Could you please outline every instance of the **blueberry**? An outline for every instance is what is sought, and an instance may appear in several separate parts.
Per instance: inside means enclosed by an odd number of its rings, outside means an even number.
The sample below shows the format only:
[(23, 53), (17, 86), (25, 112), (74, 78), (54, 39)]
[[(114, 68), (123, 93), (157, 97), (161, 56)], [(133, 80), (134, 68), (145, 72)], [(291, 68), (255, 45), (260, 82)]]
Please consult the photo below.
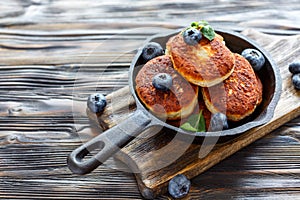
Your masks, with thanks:
[(219, 113), (212, 114), (211, 120), (210, 123), (209, 131), (222, 131), (220, 130), (228, 129), (228, 124), (226, 115), (222, 113), (218, 112)]
[(295, 74), (300, 73), (300, 62), (294, 62), (290, 64), (289, 65), (289, 71), (293, 74)]
[(175, 198), (181, 198), (187, 195), (190, 189), (191, 182), (187, 178), (187, 177), (182, 174), (178, 174), (169, 181), (168, 190), (170, 195)]
[(146, 62), (156, 57), (160, 56), (164, 54), (164, 51), (161, 45), (155, 42), (151, 42), (149, 43), (143, 48), (142, 52), (142, 56), (143, 58)]
[(183, 38), (185, 43), (189, 45), (192, 45), (193, 46), (198, 44), (202, 37), (202, 33), (198, 29), (194, 28), (188, 28), (190, 29), (186, 29), (183, 33)]
[(295, 88), (299, 90), (300, 88), (300, 73), (296, 74), (295, 73), (292, 77), (292, 82)]
[(93, 112), (95, 113), (102, 112), (106, 106), (107, 103), (106, 100), (105, 96), (103, 94), (95, 93), (96, 94), (92, 94), (88, 97), (87, 104), (88, 108)]
[(155, 88), (163, 91), (168, 91), (172, 86), (172, 79), (171, 75), (170, 75), (166, 73), (160, 73), (156, 75), (153, 78), (152, 83)]
[(265, 59), (261, 52), (257, 51), (259, 50), (249, 48), (242, 51), (241, 55), (247, 59), (255, 71), (259, 71), (263, 66), (265, 63)]

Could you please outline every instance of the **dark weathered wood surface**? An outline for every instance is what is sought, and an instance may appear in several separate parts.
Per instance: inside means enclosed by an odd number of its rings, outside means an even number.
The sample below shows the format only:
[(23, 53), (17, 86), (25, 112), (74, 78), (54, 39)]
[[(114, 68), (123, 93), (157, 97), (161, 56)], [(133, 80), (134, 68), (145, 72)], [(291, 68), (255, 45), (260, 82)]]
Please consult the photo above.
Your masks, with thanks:
[[(299, 12), (300, 6), (298, 0), (277, 1), (212, 1), (208, 0), (170, 1), (162, 0), (141, 1), (117, 0), (113, 1), (37, 0), (5, 0), (0, 2), (0, 135), (0, 199), (140, 199), (141, 197), (133, 174), (102, 166), (90, 174), (82, 176), (72, 174), (66, 166), (66, 157), (71, 151), (84, 142), (99, 134), (99, 129), (90, 123), (85, 112), (86, 98), (88, 94), (97, 91), (108, 94), (127, 85), (127, 72), (135, 50), (149, 36), (158, 32), (163, 28), (176, 29), (198, 19), (206, 19), (215, 26), (240, 31), (249, 28), (264, 32), (283, 36), (300, 34)], [(299, 147), (300, 119), (296, 118), (277, 129), (266, 137), (247, 147), (192, 180), (192, 189), (187, 199), (296, 199), (300, 197), (300, 181), (299, 168), (300, 162)], [(278, 54), (282, 54), (282, 60), (289, 59), (287, 51), (283, 54), (278, 48)], [(290, 51), (298, 51), (296, 46), (290, 45)], [(167, 194), (159, 197), (159, 199), (168, 199)], [(111, 160), (111, 166), (120, 164)]]

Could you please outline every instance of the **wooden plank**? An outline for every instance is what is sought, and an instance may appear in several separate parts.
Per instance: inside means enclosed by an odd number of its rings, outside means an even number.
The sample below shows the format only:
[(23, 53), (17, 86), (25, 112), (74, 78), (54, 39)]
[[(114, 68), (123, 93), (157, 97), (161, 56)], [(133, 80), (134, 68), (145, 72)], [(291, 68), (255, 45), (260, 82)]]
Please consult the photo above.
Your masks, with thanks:
[[(82, 2), (70, 3), (70, 0), (46, 1), (38, 1), (32, 2), (28, 0), (13, 0), (8, 3), (4, 1), (0, 3), (0, 7), (6, 12), (1, 13), (0, 24), (7, 27), (38, 30), (45, 29), (52, 30), (71, 29), (96, 29), (100, 28), (107, 29), (109, 26), (118, 30), (126, 28), (132, 28), (150, 26), (167, 26), (170, 28), (175, 28), (179, 26), (184, 26), (189, 23), (191, 19), (200, 18), (206, 19), (212, 22), (213, 24), (223, 26), (220, 28), (241, 29), (247, 27), (268, 29), (272, 32), (283, 28), (287, 32), (293, 33), (292, 29), (295, 30), (299, 29), (299, 24), (293, 22), (297, 13), (297, 1), (290, 0), (285, 2), (281, 1), (266, 1), (262, 2), (254, 1), (245, 1), (241, 2), (231, 1), (216, 2), (208, 0), (204, 0), (200, 2), (192, 0), (183, 2), (178, 0), (170, 2), (153, 0), (144, 2), (137, 2), (133, 3), (129, 0), (105, 2), (106, 1), (97, 2), (90, 0)], [(176, 24), (172, 23), (176, 17)]]
[[(121, 150), (128, 156), (116, 156), (128, 165), (132, 169), (136, 176), (142, 195), (147, 198), (153, 198), (158, 195), (166, 192), (168, 181), (178, 173), (185, 174), (188, 178), (192, 178), (200, 174), (234, 153), (274, 130), (285, 123), (296, 117), (300, 114), (300, 108), (298, 92), (294, 88), (291, 82), (291, 75), (288, 69), (288, 64), (295, 60), (299, 54), (300, 50), (299, 45), (299, 36), (287, 37), (279, 37), (271, 36), (250, 30), (243, 32), (243, 34), (254, 39), (268, 50), (278, 64), (283, 81), (283, 93), (277, 105), (273, 119), (268, 123), (264, 125), (250, 130), (236, 138), (225, 143), (218, 144), (214, 146), (207, 156), (203, 158), (198, 155), (202, 146), (199, 144), (187, 144), (183, 141), (174, 139), (174, 135), (167, 130), (163, 129), (156, 136), (146, 136), (157, 130), (151, 128), (143, 133), (143, 136), (136, 138)], [(106, 111), (101, 115), (96, 116), (89, 113), (90, 118), (94, 121), (98, 122), (103, 128), (110, 128), (127, 117), (129, 113), (133, 113), (134, 109), (127, 109), (133, 107), (134, 103), (128, 87), (126, 87), (114, 93), (108, 95), (109, 105)], [(181, 148), (186, 148), (186, 151), (177, 150)], [(290, 44), (294, 47), (291, 52)], [(123, 100), (121, 101), (117, 100), (113, 101), (115, 98)], [(184, 146), (189, 145), (189, 147)]]
[[(0, 53), (1, 57), (0, 112), (0, 199), (141, 199), (134, 176), (122, 170), (115, 171), (111, 166), (100, 167), (91, 174), (83, 176), (72, 175), (66, 165), (66, 157), (75, 148), (103, 131), (91, 125), (86, 117), (84, 109), (87, 95), (95, 91), (107, 94), (127, 85), (126, 76), (133, 53), (125, 57), (116, 65), (112, 65), (109, 70), (104, 70), (119, 53), (112, 44), (106, 48), (112, 54), (103, 56), (99, 50), (84, 64), (82, 60), (95, 46), (116, 34), (121, 36), (116, 41), (125, 41), (129, 44), (142, 43), (145, 38), (156, 33), (159, 28), (179, 28), (196, 19), (207, 19), (217, 27), (240, 31), (248, 27), (268, 33), (287, 35), (300, 33), (298, 15), (299, 6), (297, 0), (279, 1), (217, 1), (206, 0), (200, 1), (190, 0), (183, 2), (178, 0), (172, 1), (133, 1), (129, 0), (99, 1), (88, 0), (84, 2), (69, 0), (46, 1), (34, 0), (10, 0), (0, 2)], [(192, 188), (187, 199), (299, 199), (299, 155), (298, 144), (292, 141), (299, 141), (299, 120), (294, 120), (261, 141), (243, 149), (204, 173), (192, 179)], [(80, 66), (81, 72), (79, 81), (71, 88)], [(105, 79), (100, 85), (94, 86), (100, 73)], [(71, 99), (78, 106), (73, 114)], [(171, 199), (166, 194), (157, 199)], [(153, 28), (145, 31), (147, 25)], [(125, 34), (119, 32), (124, 29)]]

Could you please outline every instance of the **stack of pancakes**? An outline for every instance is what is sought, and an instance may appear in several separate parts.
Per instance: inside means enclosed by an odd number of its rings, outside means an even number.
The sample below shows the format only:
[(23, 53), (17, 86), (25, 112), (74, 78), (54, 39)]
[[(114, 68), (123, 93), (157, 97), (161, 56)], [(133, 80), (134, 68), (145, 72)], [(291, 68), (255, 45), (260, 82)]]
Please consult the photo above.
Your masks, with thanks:
[[(203, 37), (198, 44), (194, 46), (186, 44), (181, 33), (179, 33), (169, 39), (166, 45), (166, 55), (155, 58), (147, 62), (139, 72), (136, 78), (136, 90), (139, 97), (146, 107), (155, 114), (168, 120), (181, 120), (196, 112), (197, 113), (200, 109), (205, 111), (205, 119), (209, 121), (210, 113), (223, 112), (229, 121), (239, 121), (252, 114), (257, 106), (262, 102), (262, 84), (249, 62), (243, 57), (236, 53), (231, 52), (226, 46), (222, 36), (217, 34), (213, 40), (209, 40)], [(173, 78), (173, 85), (171, 90), (166, 92), (157, 90), (152, 84), (152, 79), (157, 73), (170, 73)]]

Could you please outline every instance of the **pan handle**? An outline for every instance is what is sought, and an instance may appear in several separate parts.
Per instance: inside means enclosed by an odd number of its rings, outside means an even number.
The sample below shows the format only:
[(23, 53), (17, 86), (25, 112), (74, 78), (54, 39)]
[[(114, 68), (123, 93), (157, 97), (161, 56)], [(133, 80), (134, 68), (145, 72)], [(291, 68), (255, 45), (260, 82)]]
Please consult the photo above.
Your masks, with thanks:
[[(84, 174), (88, 173), (92, 171), (107, 160), (110, 157), (116, 153), (119, 149), (123, 147), (144, 130), (151, 121), (151, 118), (144, 112), (140, 110), (137, 110), (125, 120), (121, 123), (113, 127), (102, 133), (76, 149), (69, 155), (67, 162), (70, 169), (73, 173), (80, 174)], [(96, 151), (95, 155), (91, 157), (84, 159), (91, 151)]]

